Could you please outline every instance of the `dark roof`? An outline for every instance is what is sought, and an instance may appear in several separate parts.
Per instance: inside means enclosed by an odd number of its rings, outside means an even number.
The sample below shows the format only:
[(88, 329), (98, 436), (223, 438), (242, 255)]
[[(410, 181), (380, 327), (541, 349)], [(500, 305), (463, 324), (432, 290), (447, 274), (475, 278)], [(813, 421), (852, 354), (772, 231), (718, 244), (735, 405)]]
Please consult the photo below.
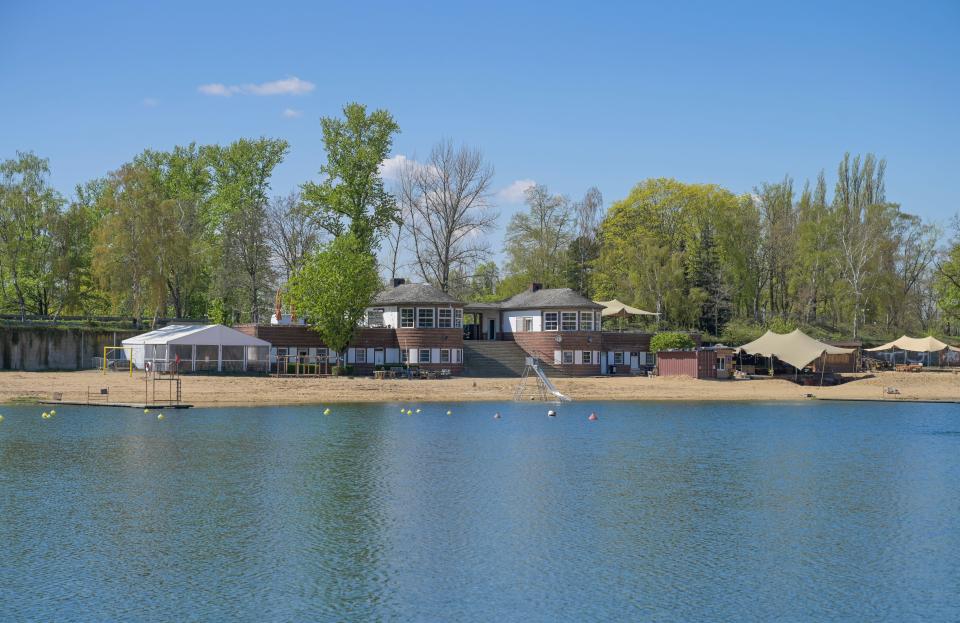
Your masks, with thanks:
[(389, 287), (379, 293), (373, 300), (374, 305), (423, 304), (463, 304), (455, 298), (432, 285), (428, 284), (405, 283), (394, 287)]
[[(500, 309), (532, 309), (555, 308), (587, 308), (600, 309), (604, 306), (598, 304), (568, 288), (557, 288), (551, 289), (527, 290), (497, 304), (496, 307)], [(475, 307), (471, 303), (468, 307)]]

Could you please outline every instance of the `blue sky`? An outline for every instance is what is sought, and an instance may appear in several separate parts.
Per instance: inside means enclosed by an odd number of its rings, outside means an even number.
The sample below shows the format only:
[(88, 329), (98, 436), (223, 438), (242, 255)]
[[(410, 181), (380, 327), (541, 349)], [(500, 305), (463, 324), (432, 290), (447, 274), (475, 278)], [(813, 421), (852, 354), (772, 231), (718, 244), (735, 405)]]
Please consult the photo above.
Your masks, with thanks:
[[(888, 159), (888, 196), (907, 210), (944, 223), (960, 208), (960, 114), (960, 2), (726, 3), (374, 3), (264, 2), (62, 3), (0, 2), (0, 158), (13, 157), (15, 150), (32, 150), (51, 160), (54, 184), (63, 192), (119, 166), (144, 148), (164, 149), (189, 142), (212, 143), (262, 135), (288, 139), (292, 152), (273, 177), (273, 193), (284, 194), (316, 176), (324, 157), (318, 120), (351, 100), (391, 110), (402, 128), (393, 153), (413, 158), (444, 137), (479, 147), (496, 169), (496, 189), (519, 188), (518, 181), (534, 180), (576, 198), (596, 184), (610, 205), (643, 178), (659, 176), (720, 184), (740, 193), (789, 173), (800, 184), (824, 167), (830, 177), (843, 152), (873, 152)], [(212, 83), (236, 88), (230, 97), (205, 94), (198, 88)], [(503, 221), (516, 208), (513, 192), (498, 195)]]

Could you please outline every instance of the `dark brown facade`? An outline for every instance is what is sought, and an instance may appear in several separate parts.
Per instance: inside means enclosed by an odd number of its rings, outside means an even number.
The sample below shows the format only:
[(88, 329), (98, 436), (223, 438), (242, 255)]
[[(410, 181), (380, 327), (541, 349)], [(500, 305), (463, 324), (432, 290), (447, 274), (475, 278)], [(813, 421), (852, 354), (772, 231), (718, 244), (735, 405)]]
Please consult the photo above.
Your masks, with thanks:
[[(590, 376), (600, 374), (600, 357), (602, 356), (601, 331), (541, 331), (531, 332), (503, 333), (503, 339), (514, 342), (531, 356), (540, 359), (542, 367), (552, 370), (556, 373), (573, 376)], [(585, 358), (589, 359), (589, 363), (584, 363)]]

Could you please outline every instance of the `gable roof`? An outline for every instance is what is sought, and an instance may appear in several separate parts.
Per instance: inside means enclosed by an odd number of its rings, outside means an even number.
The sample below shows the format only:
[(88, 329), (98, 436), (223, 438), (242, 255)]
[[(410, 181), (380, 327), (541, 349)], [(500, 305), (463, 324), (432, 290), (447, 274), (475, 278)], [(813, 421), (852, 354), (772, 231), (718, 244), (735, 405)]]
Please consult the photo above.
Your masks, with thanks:
[(568, 288), (555, 288), (551, 289), (526, 290), (500, 303), (499, 308), (504, 309), (528, 309), (551, 308), (583, 308), (602, 309), (602, 305), (598, 304)]
[(406, 283), (393, 287), (389, 287), (379, 293), (373, 300), (373, 305), (423, 304), (448, 304), (461, 305), (462, 303), (451, 295), (432, 285), (423, 283)]
[(246, 334), (226, 326), (218, 324), (198, 325), (170, 325), (136, 336), (123, 340), (121, 344), (128, 345), (151, 344), (189, 344), (212, 345), (261, 346), (270, 346), (269, 342)]

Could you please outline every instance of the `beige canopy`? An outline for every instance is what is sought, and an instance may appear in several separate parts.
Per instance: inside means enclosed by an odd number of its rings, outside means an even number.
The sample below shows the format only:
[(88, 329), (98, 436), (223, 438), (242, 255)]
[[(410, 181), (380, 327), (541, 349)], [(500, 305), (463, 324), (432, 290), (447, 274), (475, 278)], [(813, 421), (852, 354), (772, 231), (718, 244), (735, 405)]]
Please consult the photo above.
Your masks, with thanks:
[(799, 369), (806, 367), (824, 354), (850, 354), (856, 349), (835, 347), (812, 338), (798, 329), (788, 334), (779, 334), (768, 330), (764, 335), (750, 343), (740, 346), (737, 350), (744, 353), (769, 357), (773, 356)]
[(616, 299), (608, 301), (595, 301), (604, 307), (601, 313), (601, 317), (624, 317), (633, 315), (636, 316), (656, 316), (660, 314), (639, 309), (625, 304)]
[(960, 348), (953, 347), (931, 336), (920, 338), (912, 338), (905, 335), (896, 340), (874, 348), (864, 349), (870, 352), (876, 352), (896, 349), (913, 352), (926, 353), (942, 352), (947, 349), (958, 352), (960, 352)]

